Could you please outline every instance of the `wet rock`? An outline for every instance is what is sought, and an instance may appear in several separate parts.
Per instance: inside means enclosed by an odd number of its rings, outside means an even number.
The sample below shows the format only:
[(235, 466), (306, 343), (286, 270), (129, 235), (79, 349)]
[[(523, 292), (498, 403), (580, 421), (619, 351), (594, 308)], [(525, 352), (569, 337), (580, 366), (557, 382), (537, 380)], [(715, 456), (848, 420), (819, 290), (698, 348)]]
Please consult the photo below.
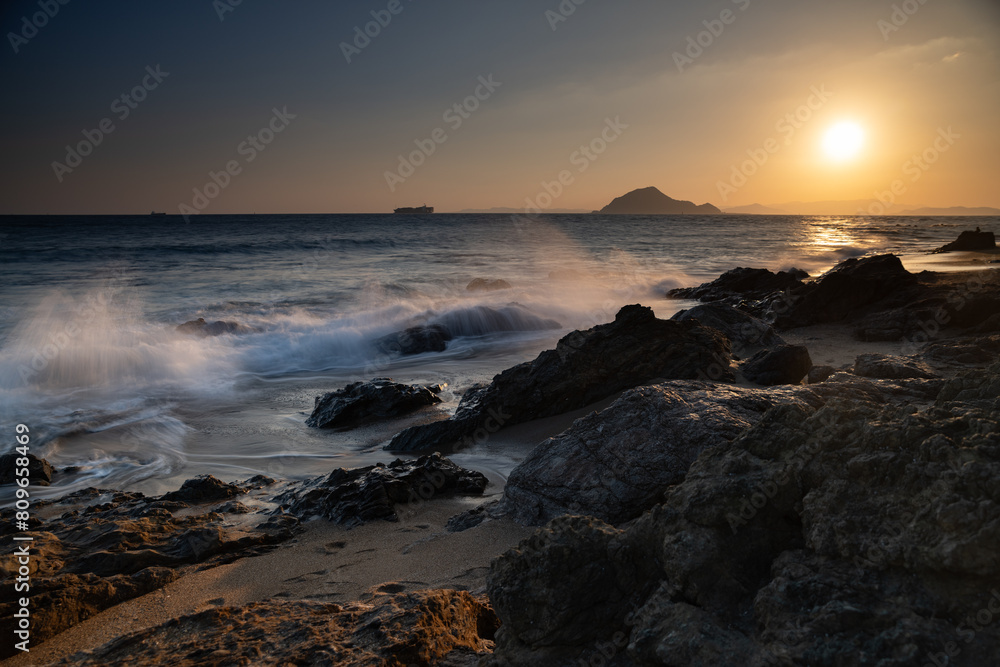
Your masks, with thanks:
[(807, 374), (807, 384), (815, 384), (822, 383), (837, 372), (837, 369), (831, 366), (825, 365), (813, 366)]
[(795, 269), (775, 273), (765, 269), (759, 269), (739, 267), (726, 272), (714, 281), (695, 287), (670, 290), (667, 294), (668, 298), (683, 299), (694, 299), (704, 301), (715, 301), (734, 298), (756, 300), (764, 298), (774, 293), (790, 290), (802, 286), (802, 280), (809, 277), (806, 272)]
[(369, 382), (356, 382), (340, 390), (316, 397), (314, 409), (306, 424), (311, 427), (347, 429), (371, 422), (403, 416), (426, 406), (442, 402), (431, 388), (395, 383), (389, 378), (376, 378)]
[(113, 641), (93, 651), (75, 654), (56, 664), (110, 667), (175, 665), (179, 667), (198, 667), (209, 664), (228, 665), (440, 665), (473, 664), (491, 651), (498, 620), (488, 601), (464, 591), (431, 590), (393, 595), (375, 595), (369, 600), (342, 605), (314, 602), (258, 602), (242, 607), (221, 607), (174, 619), (164, 624)]
[(769, 324), (730, 305), (720, 302), (711, 302), (680, 311), (670, 319), (681, 321), (694, 319), (703, 325), (718, 330), (730, 340), (734, 354), (740, 357), (749, 357), (763, 349), (782, 345), (786, 342), (779, 336)]
[(995, 236), (993, 232), (987, 231), (980, 231), (978, 227), (975, 231), (965, 231), (961, 232), (957, 240), (935, 250), (934, 253), (944, 253), (958, 251), (966, 251), (989, 250), (996, 248)]
[(612, 323), (569, 334), (560, 340), (555, 349), (542, 352), (534, 361), (521, 364), (496, 375), (490, 385), (475, 387), (465, 392), (453, 418), (440, 422), (412, 427), (397, 434), (386, 448), (391, 451), (416, 451), (445, 448), (481, 432), (486, 436), (504, 426), (559, 414), (586, 406), (619, 391), (658, 379), (694, 379), (702, 377), (732, 382), (729, 342), (721, 334), (694, 321), (677, 322), (657, 319), (651, 309), (636, 305), (623, 308)]
[(207, 322), (203, 317), (196, 320), (189, 321), (175, 327), (177, 331), (184, 334), (200, 337), (214, 337), (229, 334), (240, 334), (251, 333), (256, 331), (252, 328), (234, 321), (221, 321)]
[(565, 432), (538, 445), (509, 475), (498, 512), (526, 525), (539, 525), (563, 514), (585, 514), (616, 525), (636, 517), (661, 501), (664, 490), (683, 480), (691, 463), (707, 447), (725, 446), (763, 417), (766, 410), (779, 402), (801, 401), (790, 391), (770, 391), (693, 382), (671, 382), (630, 390), (606, 409), (578, 420)]
[(763, 350), (744, 363), (741, 367), (742, 374), (750, 381), (763, 386), (771, 386), (787, 384), (799, 384), (813, 366), (812, 360), (806, 347), (799, 345), (784, 345), (768, 350)]
[(246, 493), (244, 489), (235, 484), (226, 483), (211, 475), (203, 475), (184, 482), (179, 490), (162, 495), (162, 500), (169, 501), (192, 502), (197, 503), (224, 500)]
[(906, 271), (898, 257), (889, 254), (858, 259), (854, 258), (842, 262), (818, 280), (792, 291), (784, 300), (783, 307), (775, 310), (774, 324), (779, 330), (822, 323), (838, 322), (864, 314), (865, 308), (877, 304), (884, 310), (912, 302), (918, 286), (915, 276)]
[(968, 620), (999, 600), (1000, 563), (994, 553), (1000, 536), (1000, 366), (963, 373), (945, 385), (933, 405), (920, 410), (876, 390), (894, 381), (872, 381), (839, 374), (807, 391), (819, 391), (819, 404), (778, 404), (727, 447), (708, 447), (693, 463), (683, 481), (665, 491), (664, 502), (617, 530), (588, 517), (560, 517), (493, 562), (487, 588), (503, 624), (490, 665), (577, 664), (620, 633), (626, 636), (605, 664), (617, 666), (655, 664), (765, 665), (944, 664), (949, 645), (951, 666), (994, 664), (1000, 656), (1000, 623), (980, 624), (969, 642)]
[(854, 373), (862, 377), (888, 379), (904, 379), (908, 378), (929, 379), (937, 377), (925, 364), (910, 358), (879, 354), (865, 354), (857, 357), (854, 367)]
[(337, 469), (330, 474), (299, 485), (275, 498), (282, 506), (280, 510), (302, 518), (321, 516), (343, 525), (354, 526), (376, 520), (398, 521), (395, 505), (411, 505), (440, 496), (467, 495), (481, 495), (488, 484), (487, 478), (480, 473), (462, 468), (437, 453), (409, 461), (397, 460), (387, 465), (382, 464), (356, 469)]
[[(14, 474), (26, 467), (28, 480), (31, 485), (47, 486), (51, 484), (54, 473), (54, 468), (48, 461), (29, 453), (25, 458), (15, 452), (0, 456), (0, 484), (15, 484), (21, 476)], [(27, 466), (21, 466), (17, 464), (18, 459), (27, 459)]]
[(438, 324), (412, 327), (403, 331), (387, 335), (377, 340), (374, 344), (378, 350), (385, 354), (413, 355), (431, 352), (443, 352), (447, 347), (447, 342), (453, 339), (453, 335), (445, 326)]
[[(263, 552), (290, 538), (298, 520), (290, 516), (270, 518), (255, 525), (230, 525), (216, 512), (199, 512), (185, 502), (163, 498), (148, 498), (139, 493), (124, 493), (87, 489), (60, 499), (36, 504), (36, 511), (61, 505), (68, 507), (61, 515), (45, 518), (32, 525), (31, 560), (32, 644), (37, 644), (110, 607), (163, 586), (177, 578), (184, 566), (205, 563), (219, 563)], [(226, 485), (213, 478), (190, 480), (179, 495), (193, 502), (224, 497), (233, 485)], [(11, 585), (0, 591), (0, 632), (12, 635), (13, 612), (18, 607), (18, 594)], [(0, 561), (0, 575), (13, 578), (19, 565), (14, 558)], [(7, 657), (14, 653), (12, 642), (0, 645), (0, 656)], [(0, 525), (0, 534), (7, 535), (13, 531), (13, 521)], [(187, 510), (183, 516), (172, 515), (178, 509)]]
[(481, 278), (476, 278), (469, 283), (466, 288), (467, 291), (496, 291), (510, 289), (511, 285), (507, 281), (500, 279), (489, 280)]

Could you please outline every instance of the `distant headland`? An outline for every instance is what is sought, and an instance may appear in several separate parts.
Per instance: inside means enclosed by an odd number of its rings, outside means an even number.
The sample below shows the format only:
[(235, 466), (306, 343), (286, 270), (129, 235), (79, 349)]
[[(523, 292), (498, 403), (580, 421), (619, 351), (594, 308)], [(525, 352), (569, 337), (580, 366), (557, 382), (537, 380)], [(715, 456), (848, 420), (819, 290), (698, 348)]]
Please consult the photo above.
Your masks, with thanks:
[(705, 215), (722, 214), (721, 210), (711, 204), (696, 205), (690, 201), (676, 200), (666, 195), (653, 186), (635, 190), (615, 199), (598, 212), (605, 214), (658, 215)]

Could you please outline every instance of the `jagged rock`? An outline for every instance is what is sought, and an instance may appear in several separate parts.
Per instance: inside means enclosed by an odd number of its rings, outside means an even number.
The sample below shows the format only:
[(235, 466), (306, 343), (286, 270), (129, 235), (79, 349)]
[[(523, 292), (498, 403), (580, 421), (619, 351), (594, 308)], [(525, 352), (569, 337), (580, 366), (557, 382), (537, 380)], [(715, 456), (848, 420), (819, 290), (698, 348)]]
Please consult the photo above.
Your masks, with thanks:
[(203, 317), (196, 320), (189, 321), (177, 326), (176, 330), (181, 333), (201, 337), (214, 337), (227, 334), (236, 334), (251, 333), (256, 331), (252, 328), (234, 321), (221, 321), (207, 322)]
[(356, 382), (340, 390), (316, 397), (314, 409), (306, 423), (309, 427), (346, 429), (375, 421), (403, 416), (426, 406), (442, 402), (431, 388), (395, 383), (389, 378), (376, 378), (369, 382)]
[(520, 364), (496, 376), (490, 385), (475, 387), (465, 392), (453, 418), (440, 422), (412, 427), (399, 433), (386, 448), (391, 451), (417, 451), (447, 447), (481, 432), (486, 436), (504, 426), (559, 414), (586, 406), (619, 391), (656, 379), (689, 379), (704, 378), (732, 381), (729, 342), (720, 333), (691, 321), (682, 322), (658, 320), (649, 308), (636, 305), (623, 308), (612, 323), (597, 326), (587, 331), (576, 331), (562, 338), (555, 349), (542, 352), (534, 361)]
[(487, 599), (474, 597), (466, 591), (430, 590), (392, 595), (376, 595), (370, 600), (342, 605), (314, 602), (256, 602), (243, 607), (221, 607), (182, 617), (110, 642), (95, 650), (73, 655), (56, 664), (102, 667), (135, 667), (169, 665), (180, 667), (200, 667), (204, 665), (437, 665), (473, 664), (492, 649), (498, 621)]
[(380, 351), (386, 354), (413, 355), (429, 352), (440, 352), (446, 350), (447, 342), (453, 339), (452, 333), (443, 325), (433, 324), (431, 325), (412, 327), (400, 332), (390, 334), (379, 339), (375, 343), (375, 347)]
[(399, 504), (414, 504), (439, 496), (464, 495), (481, 495), (488, 484), (487, 478), (479, 472), (464, 469), (436, 453), (410, 461), (396, 460), (387, 466), (382, 464), (356, 469), (338, 469), (326, 476), (313, 479), (279, 495), (276, 500), (283, 505), (280, 510), (302, 518), (322, 516), (343, 525), (354, 526), (379, 519), (398, 521), (395, 506)]
[(683, 481), (667, 490), (664, 502), (618, 530), (586, 517), (561, 517), (493, 562), (487, 588), (503, 624), (490, 665), (584, 664), (618, 634), (626, 637), (603, 663), (611, 667), (654, 664), (770, 665), (946, 664), (967, 667), (996, 663), (1000, 657), (1000, 624), (974, 620), (978, 613), (1000, 602), (1000, 561), (996, 557), (1000, 526), (1000, 365), (963, 374), (946, 384), (933, 405), (920, 411), (877, 390), (891, 381), (840, 383), (849, 375), (839, 374), (807, 391), (821, 391), (821, 405), (779, 404), (729, 446), (705, 449)]
[(978, 227), (975, 231), (965, 231), (961, 232), (957, 240), (939, 248), (932, 252), (937, 253), (944, 253), (956, 251), (966, 251), (989, 250), (996, 248), (996, 242), (994, 233), (989, 231), (980, 231)]
[(743, 364), (741, 370), (744, 376), (750, 381), (763, 386), (770, 386), (786, 384), (799, 384), (814, 365), (806, 347), (799, 345), (783, 345), (773, 349), (761, 351)]
[(878, 303), (884, 308), (890, 308), (911, 302), (918, 284), (915, 277), (906, 270), (897, 256), (889, 254), (858, 259), (854, 258), (842, 262), (818, 280), (794, 290), (783, 299), (779, 309), (773, 303), (771, 307), (775, 314), (774, 324), (779, 330), (822, 323), (838, 322), (863, 313), (865, 308)]
[(681, 321), (694, 319), (703, 325), (720, 331), (730, 340), (734, 353), (740, 357), (749, 357), (764, 349), (784, 345), (785, 341), (779, 336), (769, 324), (730, 305), (722, 302), (712, 302), (699, 305), (687, 310), (678, 311), (671, 319)]
[(923, 364), (918, 361), (907, 358), (881, 354), (865, 354), (857, 357), (854, 366), (854, 373), (862, 377), (888, 379), (904, 379), (908, 378), (931, 379), (938, 377)]
[(728, 271), (715, 280), (696, 287), (670, 290), (667, 294), (668, 298), (683, 299), (695, 299), (703, 301), (715, 301), (733, 298), (756, 300), (762, 299), (775, 293), (802, 287), (802, 280), (809, 277), (806, 272), (795, 269), (774, 273), (766, 269), (759, 269), (739, 267)]
[[(51, 505), (63, 505), (73, 508), (56, 517), (32, 524), (31, 563), (32, 644), (39, 643), (110, 607), (163, 586), (177, 578), (181, 567), (195, 563), (224, 562), (233, 558), (260, 553), (289, 538), (298, 520), (290, 516), (272, 517), (255, 525), (240, 523), (239, 527), (227, 525), (221, 513), (190, 511), (189, 504), (168, 498), (185, 497), (194, 502), (223, 498), (230, 487), (211, 477), (189, 480), (182, 491), (159, 498), (148, 498), (139, 493), (124, 493), (86, 489), (54, 501), (36, 502), (36, 509)], [(10, 585), (0, 592), (0, 631), (12, 637), (14, 613), (20, 594)], [(0, 574), (9, 579), (17, 575), (18, 562), (13, 558), (0, 561)], [(15, 652), (11, 642), (0, 644), (0, 657), (8, 657)], [(13, 522), (0, 523), (0, 535), (13, 533)], [(171, 513), (179, 509), (189, 510), (178, 518)]]
[(567, 431), (538, 445), (510, 474), (499, 510), (493, 513), (507, 515), (523, 525), (539, 525), (563, 514), (585, 514), (615, 525), (632, 519), (659, 502), (665, 489), (682, 481), (694, 459), (707, 447), (726, 445), (763, 417), (764, 412), (778, 402), (800, 401), (791, 391), (769, 391), (703, 383), (671, 382), (630, 390), (606, 409), (576, 421)]
[[(0, 456), (0, 484), (14, 484), (19, 477), (16, 472), (27, 467), (29, 484), (41, 486), (50, 486), (54, 472), (53, 466), (46, 460), (29, 453), (26, 457), (13, 452)], [(27, 458), (27, 466), (20, 466), (16, 463), (18, 458)]]
[(467, 291), (496, 291), (510, 289), (511, 285), (507, 281), (500, 279), (489, 280), (481, 278), (476, 278), (469, 283), (466, 288)]
[(807, 374), (807, 384), (815, 384), (822, 383), (837, 372), (837, 369), (831, 366), (825, 365), (813, 366)]
[(225, 500), (246, 493), (245, 489), (235, 484), (226, 483), (211, 475), (203, 475), (184, 482), (179, 490), (162, 495), (162, 500), (169, 501), (192, 502), (198, 503)]

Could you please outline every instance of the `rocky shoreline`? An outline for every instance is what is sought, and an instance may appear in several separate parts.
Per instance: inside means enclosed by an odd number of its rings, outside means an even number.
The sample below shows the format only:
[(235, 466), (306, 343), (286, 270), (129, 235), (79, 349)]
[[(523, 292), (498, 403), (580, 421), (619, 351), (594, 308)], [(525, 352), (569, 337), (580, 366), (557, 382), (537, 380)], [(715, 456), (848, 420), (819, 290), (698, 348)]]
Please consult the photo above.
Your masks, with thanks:
[[(454, 416), (400, 431), (386, 449), (426, 455), (295, 483), (256, 477), (236, 484), (202, 476), (161, 497), (92, 489), (35, 506), (34, 643), (58, 644), (61, 632), (196, 575), (265, 558), (295, 557), (311, 530), (332, 521), (344, 536), (329, 544), (349, 544), (358, 531), (376, 525), (422, 536), (405, 547), (434, 545), (442, 559), (462, 540), (477, 540), (477, 558), (492, 560), (445, 587), (423, 587), (387, 580), (350, 600), (313, 595), (200, 606), (165, 623), (148, 625), (60, 658), (62, 664), (125, 665), (353, 664), (366, 665), (984, 665), (1000, 663), (1000, 285), (996, 270), (951, 274), (907, 272), (894, 255), (846, 260), (822, 277), (737, 268), (715, 281), (668, 295), (702, 302), (663, 321), (640, 305), (623, 307), (613, 322), (565, 336), (554, 348), (465, 392)], [(604, 405), (536, 446), (499, 489), (438, 453), (463, 449), (503, 428), (600, 403)], [(410, 387), (382, 378), (318, 398), (311, 425), (341, 428), (435, 404), (434, 388)], [(8, 586), (0, 597), (5, 632), (10, 636), (14, 593)], [(836, 358), (823, 347), (838, 336), (861, 352)], [(342, 547), (328, 546), (320, 561), (337, 570)], [(407, 522), (406, 513), (436, 517), (424, 524)], [(40, 478), (54, 473), (40, 461), (33, 466)], [(384, 558), (375, 536), (369, 558)], [(9, 664), (36, 664), (23, 654)]]

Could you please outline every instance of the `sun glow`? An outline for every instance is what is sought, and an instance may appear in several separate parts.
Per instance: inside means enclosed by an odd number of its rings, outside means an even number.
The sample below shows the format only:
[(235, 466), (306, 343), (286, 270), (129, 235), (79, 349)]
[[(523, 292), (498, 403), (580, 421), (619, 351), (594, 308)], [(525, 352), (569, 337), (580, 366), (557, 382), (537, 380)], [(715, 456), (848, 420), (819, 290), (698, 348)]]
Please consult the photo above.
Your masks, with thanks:
[(865, 133), (861, 126), (853, 122), (840, 122), (827, 130), (823, 140), (823, 149), (828, 157), (837, 161), (846, 161), (857, 157), (863, 148), (865, 140)]

